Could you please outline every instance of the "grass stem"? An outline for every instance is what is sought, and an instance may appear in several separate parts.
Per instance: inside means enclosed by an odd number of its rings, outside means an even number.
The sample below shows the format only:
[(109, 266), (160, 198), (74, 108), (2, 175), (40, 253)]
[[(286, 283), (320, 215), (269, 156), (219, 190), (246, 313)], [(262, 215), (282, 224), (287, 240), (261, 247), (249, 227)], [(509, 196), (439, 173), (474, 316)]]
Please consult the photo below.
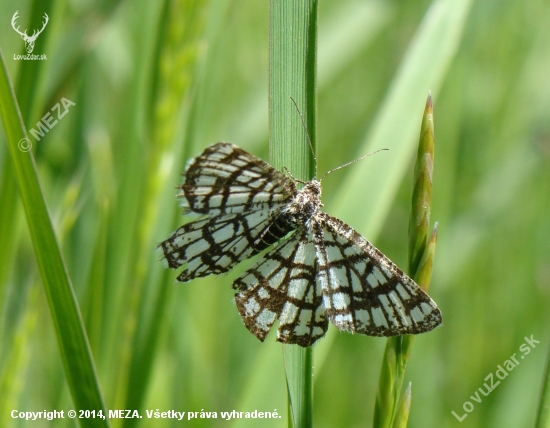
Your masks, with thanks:
[[(286, 1), (270, 0), (270, 11), (269, 58), (269, 113), (270, 135), (270, 161), (278, 169), (285, 167), (298, 179), (307, 180), (312, 178), (314, 170), (311, 151), (298, 113), (290, 98), (294, 99), (302, 114), (314, 148), (316, 144), (316, 56), (318, 0)], [(311, 348), (302, 348), (296, 345), (283, 345), (283, 350), (289, 402), (289, 426), (296, 428), (312, 427), (313, 384), (313, 354)]]

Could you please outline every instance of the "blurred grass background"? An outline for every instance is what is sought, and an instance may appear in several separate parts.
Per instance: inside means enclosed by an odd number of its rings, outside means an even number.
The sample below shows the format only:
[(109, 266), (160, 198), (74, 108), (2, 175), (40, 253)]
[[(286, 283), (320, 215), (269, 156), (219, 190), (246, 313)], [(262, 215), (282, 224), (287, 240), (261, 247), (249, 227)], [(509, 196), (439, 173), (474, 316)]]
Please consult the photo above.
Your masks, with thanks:
[[(267, 160), (268, 3), (224, 0), (19, 2), (8, 0), (0, 4), (0, 41), (28, 130), (63, 97), (77, 103), (40, 142), (31, 137), (41, 182), (85, 322), (107, 408), (191, 411), (279, 411), (283, 419), (261, 421), (261, 426), (280, 427), (286, 423), (286, 395), (281, 348), (271, 334), (262, 345), (243, 326), (232, 301), (231, 282), (240, 272), (174, 286), (175, 273), (163, 269), (153, 249), (182, 221), (174, 194), (187, 159), (212, 143), (225, 139)], [(550, 291), (550, 130), (550, 4), (542, 0), (472, 2), (463, 28), (434, 41), (434, 53), (447, 42), (458, 47), (436, 78), (413, 99), (403, 99), (403, 104), (417, 106), (392, 128), (414, 118), (416, 139), (428, 89), (433, 90), (436, 140), (432, 219), (440, 222), (431, 294), (443, 311), (444, 327), (417, 338), (405, 379), (412, 382), (411, 427), (512, 427), (533, 426), (548, 341), (548, 302)], [(370, 131), (378, 126), (417, 35), (428, 18), (435, 19), (453, 1), (326, 1), (320, 3), (318, 147), (319, 173), (363, 155)], [(73, 420), (24, 422), (10, 418), (11, 409), (34, 411), (72, 408), (51, 320), (11, 168), (5, 140), (0, 145), (0, 427), (74, 426)], [(384, 340), (335, 333), (315, 347), (314, 426), (371, 426)], [(397, 186), (374, 199), (378, 182), (367, 183), (353, 205), (341, 205), (342, 189), (357, 185), (356, 172), (384, 168), (385, 158), (401, 156), (397, 147), (332, 175), (323, 183), (325, 210), (349, 222), (401, 266), (405, 266), (413, 161), (412, 155)], [(459, 424), (451, 412), (463, 415), (462, 405), (507, 358), (531, 335), (542, 342)], [(9, 22), (17, 9), (21, 28), (39, 28), (44, 11), (51, 19), (32, 53), (47, 54), (47, 61), (14, 61), (13, 55), (23, 54), (24, 44)], [(186, 426), (259, 427), (259, 420), (195, 420)], [(183, 426), (174, 420), (147, 420), (144, 415), (140, 426)], [(137, 426), (137, 420), (110, 420), (113, 427)], [(378, 206), (385, 206), (380, 221), (365, 221)], [(430, 60), (421, 65), (430, 73)]]

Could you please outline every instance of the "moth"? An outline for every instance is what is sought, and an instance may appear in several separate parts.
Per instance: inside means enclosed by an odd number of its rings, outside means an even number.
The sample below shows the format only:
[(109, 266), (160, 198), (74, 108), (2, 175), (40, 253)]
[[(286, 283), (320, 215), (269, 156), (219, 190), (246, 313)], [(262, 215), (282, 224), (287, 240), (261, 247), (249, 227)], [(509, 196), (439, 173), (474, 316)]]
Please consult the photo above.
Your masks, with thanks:
[(390, 336), (428, 332), (442, 323), (441, 313), (435, 302), (409, 277), (387, 257), (347, 224), (321, 211), (321, 181), (315, 177), (298, 189), (294, 178), (286, 175), (259, 158), (230, 143), (221, 142), (206, 148), (203, 153), (187, 162), (180, 195), (185, 214), (198, 216), (179, 228), (166, 240), (159, 244), (165, 264), (171, 269), (184, 268), (177, 278), (181, 283), (205, 276), (227, 272), (244, 260), (263, 253), (255, 265), (242, 274), (233, 284), (236, 305), (245, 325), (260, 341), (264, 340), (274, 323), (278, 319), (277, 338), (280, 342), (308, 347), (326, 334), (329, 321), (340, 330), (372, 336)]

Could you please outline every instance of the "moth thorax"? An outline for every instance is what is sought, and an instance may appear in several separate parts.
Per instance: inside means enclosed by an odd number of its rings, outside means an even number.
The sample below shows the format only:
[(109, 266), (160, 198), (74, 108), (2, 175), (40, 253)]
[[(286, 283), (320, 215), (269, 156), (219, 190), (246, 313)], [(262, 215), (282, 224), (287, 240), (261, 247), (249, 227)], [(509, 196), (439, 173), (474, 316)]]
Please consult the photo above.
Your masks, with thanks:
[(302, 189), (298, 191), (293, 202), (295, 205), (294, 209), (296, 214), (300, 219), (302, 221), (306, 221), (319, 210), (320, 206), (322, 205), (320, 200), (321, 190), (320, 182), (313, 180), (305, 184), (305, 185)]

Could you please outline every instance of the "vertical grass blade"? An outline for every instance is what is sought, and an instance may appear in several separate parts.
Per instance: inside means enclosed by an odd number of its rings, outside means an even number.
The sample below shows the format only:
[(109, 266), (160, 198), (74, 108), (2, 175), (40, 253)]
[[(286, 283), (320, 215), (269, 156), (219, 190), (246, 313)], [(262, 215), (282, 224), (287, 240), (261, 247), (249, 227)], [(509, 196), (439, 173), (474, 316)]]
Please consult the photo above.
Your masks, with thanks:
[[(26, 148), (24, 142), (27, 135), (17, 105), (13, 88), (11, 84), (2, 52), (0, 51), (2, 65), (0, 69), (0, 109), (9, 148), (16, 173), (20, 196), (25, 210), (28, 225), (57, 337), (61, 357), (75, 410), (84, 409), (102, 410), (106, 413), (89, 346), (74, 293), (54, 232), (38, 179), (32, 152), (20, 150)], [(87, 427), (109, 427), (108, 419), (97, 419), (79, 419), (81, 425)]]
[(312, 427), (313, 401), (313, 353), (311, 347), (306, 348), (302, 348), (297, 345), (283, 345), (284, 362), (287, 384), (289, 416), (288, 414), (289, 428), (303, 428)]
[[(269, 92), (270, 158), (272, 164), (277, 168), (287, 167), (295, 177), (304, 180), (312, 179), (314, 172), (311, 150), (299, 116), (290, 98), (295, 100), (302, 114), (314, 148), (316, 141), (316, 57), (318, 0), (283, 1), (270, 0), (269, 66)], [(313, 357), (311, 348), (302, 348), (296, 345), (283, 345), (283, 350), (289, 401), (289, 426), (300, 428), (312, 426), (313, 387), (312, 383), (313, 369)]]
[(314, 165), (306, 134), (295, 107), (291, 101), (291, 97), (295, 100), (304, 118), (308, 133), (314, 148), (316, 147), (316, 64), (317, 0), (302, 0), (295, 2), (287, 0), (278, 2), (273, 0), (270, 3), (269, 85), (270, 162), (277, 168), (287, 167), (295, 177), (304, 180), (312, 179), (314, 172)]
[[(431, 276), (436, 238), (436, 227), (429, 239), (427, 235), (429, 223), (431, 205), (434, 150), (434, 128), (432, 99), (429, 93), (424, 112), (420, 134), (417, 157), (415, 167), (413, 192), (409, 226), (409, 272), (411, 276), (423, 289), (427, 290)], [(390, 338), (387, 341), (379, 382), (379, 389), (375, 405), (374, 428), (385, 428), (406, 426), (411, 397), (410, 386), (404, 394), (401, 403), (409, 402), (407, 406), (400, 404), (400, 395), (404, 379), (405, 369), (415, 336), (399, 336)]]

